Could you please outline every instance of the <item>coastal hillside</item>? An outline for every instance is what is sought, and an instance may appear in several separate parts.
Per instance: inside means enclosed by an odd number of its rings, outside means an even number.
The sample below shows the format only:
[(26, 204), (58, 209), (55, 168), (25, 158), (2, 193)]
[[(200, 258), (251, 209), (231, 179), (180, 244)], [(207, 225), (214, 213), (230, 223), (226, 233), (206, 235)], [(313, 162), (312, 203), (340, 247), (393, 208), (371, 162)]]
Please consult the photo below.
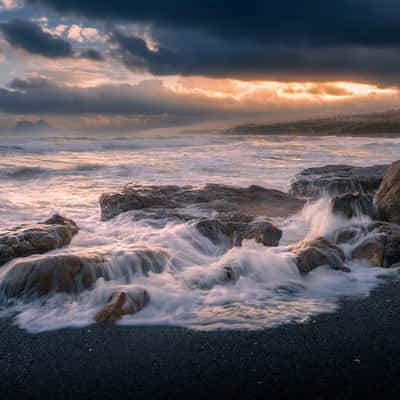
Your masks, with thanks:
[(267, 124), (258, 124), (252, 123), (239, 125), (227, 130), (226, 133), (233, 134), (246, 134), (250, 135), (257, 134), (302, 134), (335, 135), (368, 136), (378, 134), (389, 136), (396, 136), (400, 135), (400, 110), (392, 110), (384, 112), (363, 115), (349, 116), (341, 116), (330, 118), (301, 120), (281, 123)]

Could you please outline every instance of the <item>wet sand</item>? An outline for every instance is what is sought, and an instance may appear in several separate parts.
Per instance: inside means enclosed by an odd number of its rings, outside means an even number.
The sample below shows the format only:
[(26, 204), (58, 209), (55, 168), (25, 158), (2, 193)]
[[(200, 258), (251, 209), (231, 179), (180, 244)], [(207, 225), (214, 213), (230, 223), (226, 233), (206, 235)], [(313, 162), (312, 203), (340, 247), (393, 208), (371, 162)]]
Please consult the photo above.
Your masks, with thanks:
[(338, 312), (319, 316), (303, 324), (289, 324), (276, 328), (253, 332), (240, 331), (198, 332), (180, 328), (92, 326), (80, 329), (68, 329), (38, 334), (29, 334), (5, 320), (0, 321), (0, 390), (2, 399), (21, 398), (53, 399), (110, 398), (154, 399), (199, 398), (239, 399), (272, 398), (346, 399), (397, 397), (400, 389), (400, 282), (391, 281), (376, 289), (368, 298), (343, 301)]

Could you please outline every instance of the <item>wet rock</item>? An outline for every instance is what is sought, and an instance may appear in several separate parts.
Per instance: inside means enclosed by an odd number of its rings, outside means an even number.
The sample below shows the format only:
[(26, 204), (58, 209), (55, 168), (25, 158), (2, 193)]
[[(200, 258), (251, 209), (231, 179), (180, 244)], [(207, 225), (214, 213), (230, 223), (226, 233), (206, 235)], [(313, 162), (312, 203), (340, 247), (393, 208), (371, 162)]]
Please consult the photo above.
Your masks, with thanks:
[(375, 196), (374, 200), (379, 213), (382, 220), (400, 224), (400, 161), (397, 161), (390, 165), (384, 178)]
[(297, 255), (296, 262), (297, 266), (301, 273), (307, 273), (322, 265), (329, 265), (331, 268), (347, 272), (348, 270), (343, 264), (345, 256), (342, 250), (328, 240), (322, 237), (311, 240), (305, 240), (294, 245), (291, 250), (295, 254)]
[(383, 267), (383, 260), (385, 247), (382, 242), (374, 238), (369, 238), (364, 241), (353, 250), (352, 254), (352, 258), (355, 259), (361, 260), (363, 259), (368, 261), (372, 265), (378, 267)]
[(367, 167), (357, 167), (349, 165), (328, 165), (326, 166), (306, 169), (297, 174), (291, 184), (289, 194), (302, 197), (319, 197), (325, 195), (338, 195), (350, 192), (356, 192), (373, 194), (378, 188), (382, 181), (387, 169), (387, 165), (379, 165)]
[(96, 279), (96, 274), (94, 266), (102, 261), (99, 257), (82, 256), (63, 254), (65, 255), (42, 256), (36, 256), (26, 261), (17, 262), (7, 273), (3, 279), (0, 286), (0, 294), (6, 298), (38, 296), (42, 296), (47, 295), (53, 292), (61, 292), (70, 293), (77, 292), (90, 287)]
[(190, 206), (195, 206), (201, 209), (219, 212), (218, 217), (222, 218), (224, 214), (245, 214), (255, 216), (285, 217), (300, 210), (303, 206), (304, 202), (278, 190), (266, 189), (255, 185), (244, 188), (214, 184), (209, 184), (201, 188), (190, 186), (154, 186), (126, 185), (122, 191), (117, 193), (103, 194), (100, 199), (100, 205), (103, 220), (108, 220), (124, 212), (132, 210), (157, 209), (180, 209)]
[(371, 217), (372, 219), (377, 218), (377, 213), (373, 203), (373, 199), (372, 196), (362, 194), (358, 192), (353, 193), (348, 193), (337, 196), (332, 199), (332, 209), (333, 213), (342, 215), (349, 219), (353, 217), (364, 215)]
[(195, 222), (193, 225), (201, 234), (209, 239), (212, 243), (216, 244), (220, 244), (226, 242), (229, 234), (224, 224), (217, 219), (202, 219)]
[(0, 266), (13, 259), (19, 257), (25, 257), (34, 254), (42, 254), (48, 251), (68, 245), (71, 241), (73, 236), (77, 234), (79, 229), (75, 223), (71, 220), (58, 215), (55, 215), (44, 222), (32, 225), (26, 225), (0, 231)]
[(368, 230), (366, 226), (359, 224), (354, 224), (349, 226), (337, 229), (333, 235), (333, 240), (335, 244), (340, 244), (347, 243), (351, 244), (355, 243), (368, 233)]
[(116, 280), (122, 280), (128, 284), (133, 282), (139, 276), (146, 276), (152, 273), (162, 273), (171, 260), (170, 255), (162, 249), (133, 246), (122, 251), (106, 253), (95, 252), (97, 253), (81, 252), (33, 256), (24, 260), (16, 261), (5, 275), (0, 284), (0, 297), (4, 299), (18, 297), (37, 297), (59, 292), (72, 293), (78, 293), (86, 289), (90, 289), (99, 277), (107, 281)]
[(264, 221), (259, 222), (243, 223), (229, 222), (225, 224), (227, 230), (232, 238), (232, 242), (233, 246), (241, 246), (244, 239), (245, 240), (254, 239), (257, 243), (261, 243), (265, 246), (278, 246), (280, 240), (282, 236), (282, 231), (271, 223)]
[(382, 266), (385, 268), (392, 268), (396, 266), (396, 265), (400, 263), (400, 234), (398, 233), (388, 236), (387, 236), (385, 245), (383, 262)]
[(136, 314), (148, 305), (150, 301), (150, 297), (148, 293), (145, 289), (138, 288), (127, 291), (116, 291), (111, 297), (108, 304), (96, 314), (95, 319), (97, 323), (113, 323), (121, 319), (123, 316)]

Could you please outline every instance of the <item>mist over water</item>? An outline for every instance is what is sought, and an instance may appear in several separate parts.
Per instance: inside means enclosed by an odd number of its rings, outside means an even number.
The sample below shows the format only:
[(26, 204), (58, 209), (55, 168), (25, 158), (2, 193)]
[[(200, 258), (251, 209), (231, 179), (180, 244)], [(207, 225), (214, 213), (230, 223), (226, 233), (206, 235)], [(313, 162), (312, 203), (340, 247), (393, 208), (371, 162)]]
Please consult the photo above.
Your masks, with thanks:
[[(51, 254), (81, 251), (112, 255), (106, 265), (108, 280), (99, 277), (94, 288), (76, 295), (56, 294), (45, 298), (15, 303), (11, 309), (17, 323), (30, 331), (36, 331), (91, 324), (97, 311), (106, 304), (115, 288), (145, 288), (150, 294), (150, 304), (137, 315), (123, 317), (122, 324), (178, 325), (198, 329), (256, 329), (293, 321), (302, 322), (312, 315), (335, 310), (339, 299), (348, 296), (364, 296), (381, 281), (380, 277), (395, 272), (378, 270), (363, 263), (351, 262), (352, 274), (346, 274), (322, 267), (305, 276), (300, 275), (287, 246), (300, 240), (324, 235), (328, 237), (336, 228), (351, 223), (331, 214), (328, 199), (308, 204), (302, 212), (287, 219), (276, 218), (273, 222), (283, 230), (281, 245), (276, 248), (265, 247), (252, 241), (245, 241), (243, 247), (230, 249), (223, 241), (213, 243), (194, 229), (191, 223), (165, 220), (149, 220), (134, 221), (134, 212), (128, 212), (106, 222), (101, 222), (98, 200), (102, 193), (120, 189), (125, 183), (196, 185), (219, 183), (241, 186), (257, 185), (284, 190), (297, 172), (308, 167), (330, 164), (349, 164), (363, 166), (393, 162), (400, 153), (400, 138), (342, 138), (331, 137), (249, 136), (170, 134), (153, 134), (104, 136), (0, 135), (0, 227), (11, 227), (23, 223), (38, 222), (57, 212), (75, 220), (81, 229), (68, 248), (57, 250)], [(227, 265), (239, 276), (235, 284), (221, 281), (220, 272)], [(133, 258), (148, 248), (157, 254), (156, 259)], [(146, 262), (163, 271), (145, 273), (143, 267)], [(13, 265), (11, 261), (0, 269), (0, 281)], [(127, 265), (142, 265), (133, 273), (127, 273)], [(343, 245), (344, 252), (352, 251), (349, 245)], [(3, 309), (0, 313), (9, 314), (11, 308)], [(190, 210), (201, 215), (204, 211)]]

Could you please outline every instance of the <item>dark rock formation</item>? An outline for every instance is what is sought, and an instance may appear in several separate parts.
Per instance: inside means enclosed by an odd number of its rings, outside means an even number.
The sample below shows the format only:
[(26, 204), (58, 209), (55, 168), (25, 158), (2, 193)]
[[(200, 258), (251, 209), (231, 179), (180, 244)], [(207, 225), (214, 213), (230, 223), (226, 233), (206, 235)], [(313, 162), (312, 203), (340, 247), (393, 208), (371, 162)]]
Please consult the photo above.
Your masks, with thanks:
[(34, 254), (41, 254), (54, 249), (67, 245), (71, 242), (73, 236), (78, 233), (79, 227), (71, 220), (58, 215), (55, 215), (48, 220), (38, 224), (22, 226), (17, 227), (0, 231), (0, 266), (5, 263), (17, 257), (25, 257)]
[(390, 165), (379, 189), (375, 196), (375, 203), (382, 220), (400, 224), (400, 161), (397, 161)]
[(219, 213), (218, 217), (228, 214), (247, 214), (253, 216), (285, 217), (300, 210), (305, 202), (277, 190), (267, 189), (254, 185), (247, 188), (241, 188), (215, 184), (209, 184), (202, 188), (197, 188), (190, 186), (153, 186), (127, 185), (122, 191), (117, 193), (103, 194), (100, 199), (101, 212), (103, 220), (108, 220), (124, 212), (132, 210), (158, 209), (181, 209), (188, 206), (193, 205), (205, 210), (215, 211)]
[(338, 195), (350, 192), (356, 192), (372, 194), (377, 190), (382, 181), (387, 169), (387, 165), (379, 165), (368, 167), (358, 167), (347, 165), (328, 165), (326, 166), (306, 169), (297, 174), (291, 184), (289, 193), (295, 196), (306, 197), (319, 197), (323, 195)]
[(343, 265), (345, 258), (343, 251), (338, 247), (323, 237), (320, 237), (312, 240), (305, 240), (294, 245), (291, 250), (297, 255), (296, 263), (301, 273), (307, 273), (322, 265), (327, 265), (334, 269), (340, 270), (348, 272), (348, 268)]
[(96, 314), (95, 319), (97, 323), (113, 323), (121, 319), (125, 315), (132, 315), (137, 313), (147, 306), (150, 301), (150, 297), (147, 291), (141, 288), (135, 288), (128, 291), (116, 291), (111, 297), (108, 304)]
[(377, 217), (377, 212), (374, 206), (372, 196), (368, 195), (364, 195), (358, 192), (353, 193), (348, 193), (341, 195), (335, 196), (332, 200), (332, 209), (333, 213), (340, 214), (348, 218), (364, 215), (368, 216), (374, 219)]

